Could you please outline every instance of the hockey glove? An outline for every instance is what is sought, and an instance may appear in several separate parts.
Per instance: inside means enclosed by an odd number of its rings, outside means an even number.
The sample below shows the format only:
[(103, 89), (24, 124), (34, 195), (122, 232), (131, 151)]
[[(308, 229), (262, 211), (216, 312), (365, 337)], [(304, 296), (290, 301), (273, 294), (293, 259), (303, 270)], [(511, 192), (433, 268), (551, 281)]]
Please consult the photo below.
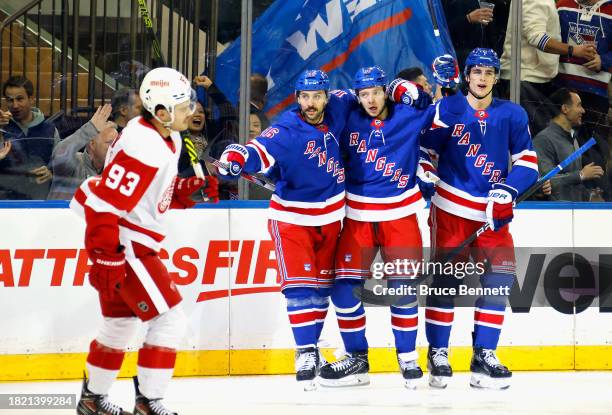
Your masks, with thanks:
[(427, 93), (423, 89), (420, 85), (398, 78), (388, 84), (387, 93), (393, 102), (400, 103), (411, 106), (417, 109), (424, 109), (432, 103), (432, 97)]
[(204, 184), (206, 180), (194, 176), (187, 178), (176, 178), (173, 190), (171, 208), (174, 209), (184, 209), (193, 207), (196, 203), (191, 198), (192, 194), (199, 190)]
[(416, 175), (417, 175), (417, 183), (422, 194), (424, 198), (429, 199), (434, 195), (435, 191), (435, 186), (440, 179), (437, 175), (437, 172), (434, 167), (431, 163), (422, 161), (419, 164)]
[(219, 160), (221, 163), (229, 165), (229, 169), (218, 168), (220, 174), (224, 176), (238, 176), (240, 175), (248, 157), (248, 152), (245, 146), (237, 144), (231, 144), (226, 147)]
[(210, 202), (215, 203), (219, 203), (219, 182), (216, 176), (206, 176), (206, 182), (203, 188), (204, 195), (208, 198)]
[(456, 61), (453, 56), (447, 54), (436, 57), (432, 65), (434, 80), (435, 78), (436, 83), (445, 88), (455, 88), (460, 82), (459, 69)]
[(111, 300), (116, 295), (121, 283), (126, 279), (126, 261), (123, 253), (124, 247), (120, 245), (117, 253), (110, 254), (106, 253), (100, 248), (93, 249), (89, 254), (90, 258), (93, 263), (89, 271), (89, 277), (90, 283), (99, 293), (102, 298), (106, 300)]
[(497, 231), (512, 221), (513, 217), (513, 201), (516, 196), (515, 190), (501, 184), (494, 184), (492, 190), (489, 191), (487, 199), (488, 201), (486, 211), (487, 220), (492, 230)]

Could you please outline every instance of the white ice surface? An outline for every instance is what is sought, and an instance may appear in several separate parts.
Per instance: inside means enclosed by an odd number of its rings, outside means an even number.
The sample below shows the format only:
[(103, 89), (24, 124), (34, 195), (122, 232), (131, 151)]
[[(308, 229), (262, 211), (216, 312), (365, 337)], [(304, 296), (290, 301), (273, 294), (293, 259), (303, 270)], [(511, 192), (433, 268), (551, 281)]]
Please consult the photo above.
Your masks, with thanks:
[[(426, 383), (427, 373), (417, 391), (411, 391), (404, 388), (399, 374), (372, 374), (370, 385), (356, 388), (330, 389), (321, 388), (313, 392), (305, 392), (299, 389), (293, 376), (247, 376), (191, 378), (177, 378), (172, 381), (165, 400), (166, 406), (182, 415), (209, 414), (323, 415), (394, 414), (450, 414), (491, 415), (504, 414), (573, 415), (582, 414), (597, 415), (612, 414), (612, 372), (515, 372), (510, 389), (505, 391), (490, 391), (476, 390), (469, 387), (469, 373), (456, 373), (446, 390), (437, 390), (429, 388)], [(36, 382), (32, 383), (0, 383), (0, 393), (80, 393), (80, 382)], [(119, 380), (113, 386), (110, 395), (112, 401), (131, 411), (134, 397), (131, 381)], [(0, 414), (28, 415), (33, 414), (50, 415), (64, 413), (75, 414), (74, 410), (0, 410)]]

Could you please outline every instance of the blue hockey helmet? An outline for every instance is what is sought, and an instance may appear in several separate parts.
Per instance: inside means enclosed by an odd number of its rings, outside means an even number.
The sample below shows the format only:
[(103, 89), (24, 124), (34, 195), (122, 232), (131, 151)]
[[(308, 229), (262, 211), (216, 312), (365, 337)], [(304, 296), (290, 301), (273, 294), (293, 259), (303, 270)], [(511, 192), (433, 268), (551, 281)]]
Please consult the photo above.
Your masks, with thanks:
[(320, 90), (329, 91), (329, 78), (325, 71), (320, 70), (317, 69), (313, 70), (307, 70), (302, 73), (298, 78), (296, 82), (295, 87), (296, 93), (300, 91), (315, 91)]
[(492, 67), (494, 68), (496, 73), (500, 73), (500, 61), (498, 57), (496, 52), (492, 49), (484, 48), (476, 48), (470, 52), (465, 62), (464, 71), (464, 75), (467, 77), (470, 71), (473, 66)]
[(386, 75), (384, 71), (378, 66), (373, 66), (369, 67), (365, 67), (361, 68), (356, 72), (353, 83), (353, 89), (359, 90), (367, 88), (379, 86), (386, 87), (387, 81)]

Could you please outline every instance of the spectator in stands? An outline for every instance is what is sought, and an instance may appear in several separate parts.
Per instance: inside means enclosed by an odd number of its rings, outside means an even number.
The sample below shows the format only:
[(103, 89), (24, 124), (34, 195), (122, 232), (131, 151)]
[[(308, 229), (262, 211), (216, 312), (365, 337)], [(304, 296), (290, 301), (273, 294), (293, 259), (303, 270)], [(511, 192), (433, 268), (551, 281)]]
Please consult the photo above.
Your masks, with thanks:
[[(595, 131), (603, 138), (607, 137), (608, 133), (606, 125), (608, 106), (608, 83), (611, 78), (610, 72), (612, 68), (612, 51), (609, 40), (612, 36), (612, 1), (600, 0), (559, 0), (557, 5), (561, 26), (561, 39), (573, 48), (560, 59), (559, 75), (557, 79), (557, 85), (575, 89), (579, 91), (586, 111), (583, 127), (580, 132), (580, 136), (587, 138)], [(588, 46), (594, 49), (594, 53), (590, 56), (582, 56), (576, 52), (578, 48)]]
[[(195, 111), (189, 122), (189, 134), (204, 172), (215, 170), (210, 166), (202, 161), (204, 156), (207, 152), (208, 142), (205, 132), (206, 123), (205, 118), (205, 111), (201, 103), (197, 102)], [(195, 175), (190, 158), (186, 150), (185, 146), (182, 146), (181, 155), (179, 161), (179, 175), (182, 177), (190, 177)]]
[(258, 136), (263, 130), (263, 125), (264, 123), (262, 119), (264, 113), (258, 112), (251, 112), (249, 120), (249, 139), (252, 139)]
[[(552, 82), (559, 70), (559, 55), (567, 55), (571, 48), (567, 43), (561, 42), (561, 30), (558, 15), (553, 1), (547, 0), (523, 0), (522, 19), (521, 52), (521, 66), (520, 77), (521, 81), (520, 98), (520, 104), (527, 112), (529, 116), (531, 133), (535, 135), (545, 127), (552, 114), (548, 114), (543, 110), (550, 107), (546, 97), (550, 96), (556, 89)], [(513, 31), (511, 25), (514, 19), (512, 12), (508, 24), (504, 46), (504, 51), (501, 58), (501, 79), (503, 95), (507, 97), (509, 89), (509, 82), (511, 75), (511, 49)], [(594, 49), (591, 45), (580, 45), (573, 48), (573, 56), (589, 59), (596, 55)]]
[(112, 119), (116, 125), (119, 132), (127, 125), (128, 121), (140, 114), (142, 107), (142, 103), (137, 90), (130, 88), (122, 88), (115, 92), (111, 100), (112, 110), (113, 108)]
[(35, 100), (32, 82), (23, 76), (12, 76), (4, 83), (2, 91), (7, 107), (7, 111), (0, 110), (0, 127), (5, 130), (5, 139), (11, 141), (11, 149), (0, 164), (0, 198), (9, 199), (46, 199), (52, 177), (52, 173), (48, 166), (54, 146), (59, 142), (59, 134), (53, 123), (46, 121), (42, 112), (34, 106)]
[[(227, 99), (221, 90), (207, 76), (201, 75), (194, 78), (193, 82), (195, 86), (204, 88), (207, 96), (214, 104), (211, 112), (206, 114), (205, 125), (206, 136), (209, 137), (209, 145), (220, 141), (227, 142), (238, 142), (238, 115), (235, 108)], [(225, 145), (221, 148), (225, 149)]]
[(497, 54), (501, 55), (509, 9), (510, 0), (443, 0), (442, 2), (451, 37), (457, 56), (459, 67), (463, 68), (467, 56), (475, 47), (492, 48)]
[[(582, 106), (581, 99), (577, 93), (565, 88), (561, 88), (549, 97), (555, 114), (548, 127), (543, 130), (534, 138), (533, 142), (538, 158), (540, 174), (546, 174), (577, 149), (579, 145), (573, 134), (576, 129), (580, 127), (585, 110)], [(585, 185), (594, 180), (601, 178), (604, 172), (601, 166), (592, 163), (582, 166), (582, 162), (579, 158), (564, 171), (551, 179), (552, 193), (552, 198), (556, 200), (573, 201), (590, 201), (590, 192)]]
[(108, 147), (118, 135), (115, 122), (108, 121), (113, 109), (109, 103), (98, 108), (90, 120), (74, 133), (60, 142), (54, 150), (51, 163), (54, 175), (48, 199), (70, 199), (80, 184), (88, 177), (98, 175), (102, 172)]
[(266, 96), (268, 89), (268, 81), (264, 75), (257, 73), (252, 73), (250, 80), (250, 94), (251, 114), (257, 114), (262, 124), (262, 130), (269, 126), (269, 121), (263, 111), (266, 103)]
[(4, 159), (7, 156), (11, 149), (12, 145), (11, 146), (11, 141), (5, 140), (4, 136), (5, 132), (4, 130), (0, 129), (0, 161)]
[(434, 94), (431, 83), (429, 82), (422, 69), (418, 67), (411, 67), (402, 70), (397, 74), (396, 78), (404, 79), (408, 81), (413, 82), (421, 86), (425, 92), (432, 96), (434, 102), (442, 98), (441, 86), (436, 84), (436, 90)]

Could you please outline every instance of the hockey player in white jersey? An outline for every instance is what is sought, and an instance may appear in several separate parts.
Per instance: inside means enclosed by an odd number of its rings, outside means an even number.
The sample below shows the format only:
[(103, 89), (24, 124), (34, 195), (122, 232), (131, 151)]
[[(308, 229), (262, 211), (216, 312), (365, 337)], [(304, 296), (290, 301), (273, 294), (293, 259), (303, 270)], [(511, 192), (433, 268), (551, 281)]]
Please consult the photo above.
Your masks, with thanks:
[(90, 283), (98, 291), (103, 320), (102, 328), (90, 345), (87, 361), (88, 380), (84, 380), (81, 396), (77, 409), (78, 415), (120, 415), (129, 413), (108, 401), (107, 396), (122, 364), (125, 350), (136, 331), (140, 320), (149, 323), (144, 343), (138, 351), (137, 375), (134, 379), (136, 394), (134, 415), (172, 415), (161, 402), (172, 375), (176, 358), (176, 352), (186, 327), (186, 318), (180, 306), (181, 296), (158, 255), (167, 230), (168, 209), (194, 206), (190, 196), (201, 188), (210, 200), (218, 200), (218, 183), (216, 177), (198, 178), (177, 178), (177, 171), (181, 145), (180, 131), (187, 129), (189, 120), (195, 108), (195, 95), (188, 80), (181, 73), (169, 68), (156, 68), (146, 75), (139, 90), (144, 109), (142, 116), (131, 120), (108, 150), (102, 177), (88, 178), (75, 193), (71, 207), (84, 215), (86, 221), (85, 246), (92, 262), (89, 274)]

